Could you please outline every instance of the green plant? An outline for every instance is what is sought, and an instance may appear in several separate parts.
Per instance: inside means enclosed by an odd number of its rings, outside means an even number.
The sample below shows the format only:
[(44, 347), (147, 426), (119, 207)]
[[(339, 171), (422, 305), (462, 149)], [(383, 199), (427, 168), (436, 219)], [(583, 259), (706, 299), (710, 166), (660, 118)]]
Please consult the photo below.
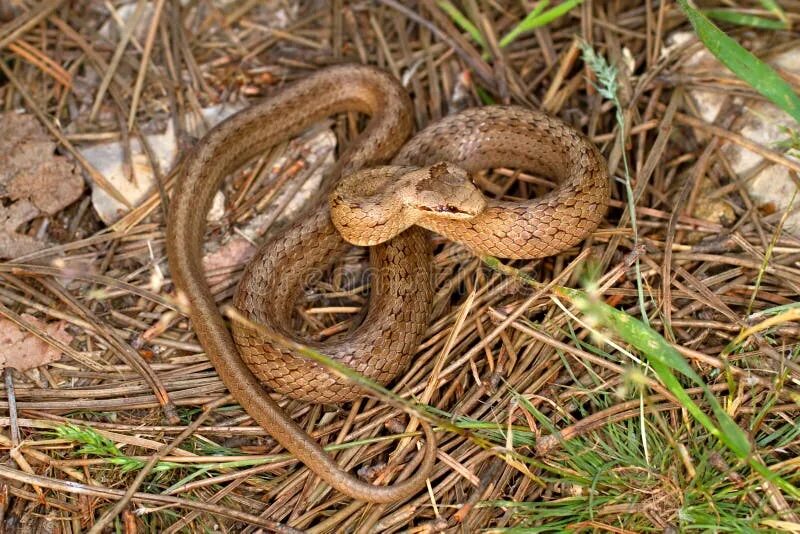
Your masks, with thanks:
[[(508, 46), (521, 35), (540, 27), (545, 26), (563, 16), (576, 7), (582, 4), (583, 0), (567, 0), (549, 9), (545, 9), (550, 5), (549, 0), (540, 0), (529, 13), (499, 40), (498, 45), (502, 48)], [(437, 4), (451, 19), (488, 53), (488, 46), (480, 31), (469, 18), (465, 15), (449, 0), (440, 0)]]
[[(714, 56), (718, 59), (735, 74), (761, 94), (792, 116), (796, 121), (800, 122), (800, 99), (789, 84), (774, 69), (751, 53), (717, 27), (701, 12), (693, 7), (688, 0), (678, 0), (679, 5), (686, 15), (699, 38)], [(773, 1), (768, 4), (777, 6)]]

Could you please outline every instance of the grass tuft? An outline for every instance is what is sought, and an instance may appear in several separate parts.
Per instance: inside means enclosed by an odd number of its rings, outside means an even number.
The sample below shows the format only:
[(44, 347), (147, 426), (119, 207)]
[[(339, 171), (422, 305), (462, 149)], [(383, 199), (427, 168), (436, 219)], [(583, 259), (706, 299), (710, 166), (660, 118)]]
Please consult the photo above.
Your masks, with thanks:
[(122, 453), (113, 441), (100, 434), (90, 427), (65, 424), (56, 427), (54, 431), (57, 437), (81, 445), (76, 453), (103, 458), (110, 464), (117, 466), (124, 473), (139, 470), (144, 466), (144, 462), (128, 456)]
[[(793, 484), (771, 470), (753, 455), (749, 437), (723, 408), (712, 391), (697, 373), (673, 346), (647, 324), (601, 301), (590, 293), (556, 285), (555, 294), (565, 298), (583, 312), (589, 319), (588, 323), (600, 339), (604, 335), (596, 328), (603, 328), (629, 344), (645, 357), (660, 381), (678, 401), (681, 407), (691, 414), (708, 432), (734, 454), (738, 460), (747, 464), (751, 469), (795, 498), (800, 498), (800, 490)], [(709, 405), (714, 417), (708, 416), (687, 392), (675, 373), (702, 389), (705, 402)], [(486, 258), (485, 263), (496, 270), (509, 274), (516, 274), (516, 269), (501, 264), (496, 258)], [(530, 278), (526, 275), (518, 275), (519, 280), (529, 283)], [(781, 314), (794, 314), (795, 308)]]

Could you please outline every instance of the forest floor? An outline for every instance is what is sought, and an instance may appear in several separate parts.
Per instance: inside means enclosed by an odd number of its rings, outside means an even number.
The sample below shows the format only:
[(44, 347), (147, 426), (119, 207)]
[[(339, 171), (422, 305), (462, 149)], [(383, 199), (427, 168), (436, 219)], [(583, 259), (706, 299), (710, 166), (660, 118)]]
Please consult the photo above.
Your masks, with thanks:
[[(800, 531), (798, 453), (800, 234), (792, 216), (799, 164), (792, 156), (800, 136), (758, 91), (713, 61), (677, 2), (573, 1), (552, 4), (514, 1), (248, 1), (40, 3), (0, 0), (0, 255), (0, 357), (6, 370), (0, 404), (0, 514), (5, 532), (81, 532), (91, 528), (122, 532), (478, 532), (557, 532)], [(417, 414), (435, 423), (440, 451), (428, 487), (400, 503), (362, 504), (332, 490), (291, 457), (234, 402), (206, 357), (176, 296), (165, 254), (165, 216), (178, 162), (215, 121), (324, 66), (346, 62), (376, 65), (395, 75), (411, 94), (417, 129), (467, 106), (515, 104), (546, 110), (588, 136), (608, 159), (613, 193), (602, 225), (580, 246), (541, 261), (494, 261), (434, 235), (435, 314), (409, 370), (385, 392), (345, 405), (312, 405), (272, 395), (344, 467), (375, 483), (395, 483), (421, 438)], [(228, 303), (255, 244), (281, 229), (314, 190), (319, 176), (362, 122), (341, 116), (267, 153), (228, 179), (209, 223), (205, 263), (219, 304)], [(310, 340), (330, 339), (349, 329), (369, 295), (364, 250), (355, 248), (297, 304), (296, 326)], [(800, 72), (791, 70), (800, 2), (791, 0), (768, 12), (757, 1), (716, 16), (717, 24), (798, 88)], [(547, 178), (497, 168), (475, 178), (489, 196), (509, 198), (540, 196), (554, 186)]]

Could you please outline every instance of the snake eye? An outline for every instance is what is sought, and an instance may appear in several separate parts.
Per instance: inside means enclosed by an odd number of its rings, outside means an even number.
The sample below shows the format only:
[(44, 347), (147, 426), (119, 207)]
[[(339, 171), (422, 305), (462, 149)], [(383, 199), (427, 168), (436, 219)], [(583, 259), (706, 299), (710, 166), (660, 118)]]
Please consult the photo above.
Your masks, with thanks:
[(443, 207), (442, 206), (441, 211), (451, 213), (464, 214), (468, 214), (468, 212), (464, 211), (457, 207), (452, 205), (447, 205)]
[(419, 211), (434, 213), (441, 215), (442, 217), (459, 219), (470, 218), (474, 217), (476, 214), (470, 211), (466, 211), (456, 206), (449, 204), (443, 204), (445, 205), (424, 206), (426, 205), (416, 206)]

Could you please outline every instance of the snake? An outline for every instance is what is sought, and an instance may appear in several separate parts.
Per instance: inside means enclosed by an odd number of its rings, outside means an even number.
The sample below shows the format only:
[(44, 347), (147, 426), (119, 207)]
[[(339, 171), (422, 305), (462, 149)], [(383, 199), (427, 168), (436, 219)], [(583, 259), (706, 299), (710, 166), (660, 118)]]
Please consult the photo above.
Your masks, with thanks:
[[(606, 163), (596, 146), (570, 126), (544, 113), (518, 106), (489, 106), (467, 109), (434, 122), (409, 139), (414, 125), (411, 97), (393, 76), (377, 68), (361, 65), (339, 65), (324, 68), (289, 84), (268, 98), (231, 116), (208, 131), (182, 160), (169, 207), (166, 234), (167, 259), (176, 292), (188, 306), (188, 314), (201, 346), (235, 400), (276, 441), (332, 488), (357, 500), (375, 503), (395, 503), (418, 493), (435, 467), (437, 440), (429, 423), (420, 418), (424, 443), (408, 465), (411, 476), (392, 485), (380, 486), (363, 481), (338, 465), (270, 396), (267, 388), (294, 399), (318, 403), (343, 403), (365, 396), (365, 389), (279, 340), (287, 338), (332, 358), (380, 384), (388, 384), (407, 368), (427, 328), (434, 294), (431, 230), (460, 243), (477, 254), (528, 260), (557, 254), (579, 243), (598, 226), (606, 210), (610, 189)], [(201, 261), (208, 211), (225, 177), (268, 150), (299, 135), (321, 120), (347, 111), (368, 116), (363, 130), (343, 151), (301, 217), (264, 241), (245, 269), (234, 297), (234, 306), (249, 320), (226, 324), (208, 285)], [(369, 245), (370, 295), (362, 322), (344, 334), (322, 341), (309, 340), (292, 328), (297, 302), (312, 281), (355, 245)], [(532, 200), (498, 200), (485, 198), (469, 177), (476, 171), (499, 167), (517, 168), (552, 178), (558, 185), (548, 193)]]

